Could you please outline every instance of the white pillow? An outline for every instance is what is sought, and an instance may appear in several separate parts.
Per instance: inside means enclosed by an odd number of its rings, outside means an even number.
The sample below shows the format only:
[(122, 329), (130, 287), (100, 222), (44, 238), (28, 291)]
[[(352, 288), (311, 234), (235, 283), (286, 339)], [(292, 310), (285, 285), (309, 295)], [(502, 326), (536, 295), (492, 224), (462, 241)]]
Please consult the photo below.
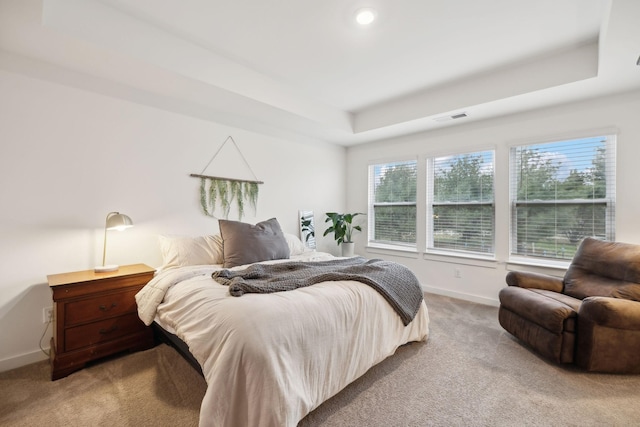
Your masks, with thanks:
[(208, 235), (195, 237), (159, 235), (159, 244), (163, 259), (163, 269), (174, 267), (179, 267), (193, 265), (200, 265), (223, 264), (222, 239), (219, 234), (214, 235)]
[(297, 236), (287, 233), (283, 233), (290, 250), (290, 256), (303, 254), (307, 249), (306, 247)]

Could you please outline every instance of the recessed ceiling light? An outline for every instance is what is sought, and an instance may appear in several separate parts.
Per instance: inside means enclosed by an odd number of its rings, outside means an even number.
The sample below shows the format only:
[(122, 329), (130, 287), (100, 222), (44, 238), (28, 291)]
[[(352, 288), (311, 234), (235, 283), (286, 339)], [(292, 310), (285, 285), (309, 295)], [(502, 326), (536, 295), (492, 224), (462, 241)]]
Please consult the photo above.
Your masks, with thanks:
[(376, 13), (375, 9), (369, 8), (363, 8), (356, 11), (355, 18), (357, 23), (364, 26), (371, 24), (376, 18)]

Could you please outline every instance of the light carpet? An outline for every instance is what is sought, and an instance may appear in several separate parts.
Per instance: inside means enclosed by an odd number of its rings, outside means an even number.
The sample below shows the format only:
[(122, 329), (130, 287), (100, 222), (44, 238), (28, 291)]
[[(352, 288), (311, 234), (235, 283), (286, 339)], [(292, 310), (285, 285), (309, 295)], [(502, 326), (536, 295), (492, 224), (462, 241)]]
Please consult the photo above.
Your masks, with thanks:
[[(546, 362), (522, 346), (498, 325), (496, 308), (427, 293), (426, 298), (431, 321), (429, 342), (406, 345), (303, 419), (299, 426), (640, 426), (640, 376), (585, 373)], [(161, 345), (150, 350), (112, 359), (86, 368), (52, 383), (47, 361), (0, 373), (0, 426), (197, 426), (199, 406), (206, 388), (204, 380), (170, 347)]]

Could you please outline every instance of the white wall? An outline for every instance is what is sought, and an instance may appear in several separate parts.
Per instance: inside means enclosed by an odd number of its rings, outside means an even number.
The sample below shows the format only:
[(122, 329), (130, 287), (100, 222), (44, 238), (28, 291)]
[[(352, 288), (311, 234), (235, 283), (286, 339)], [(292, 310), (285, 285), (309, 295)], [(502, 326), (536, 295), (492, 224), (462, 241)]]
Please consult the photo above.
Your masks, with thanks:
[[(232, 135), (258, 179), (262, 180), (256, 216), (250, 209), (242, 220), (250, 223), (277, 216), (284, 230), (296, 234), (298, 209), (315, 210), (317, 227), (323, 229), (323, 212), (345, 209), (345, 148), (329, 144), (305, 144), (273, 138), (19, 75), (0, 70), (0, 249), (0, 371), (43, 358), (37, 345), (43, 332), (42, 309), (51, 305), (51, 294), (46, 282), (48, 274), (93, 268), (101, 262), (104, 220), (108, 212), (117, 210), (130, 216), (136, 226), (122, 233), (109, 233), (108, 263), (129, 264), (141, 262), (156, 267), (161, 265), (161, 257), (157, 245), (157, 234), (201, 235), (217, 231), (217, 221), (202, 214), (199, 204), (199, 180), (188, 176), (200, 172), (227, 136)], [(319, 237), (319, 250), (336, 251), (335, 242)], [(252, 178), (244, 165), (236, 162), (240, 178)], [(49, 348), (50, 328), (42, 339), (43, 347)]]
[[(367, 257), (381, 257), (403, 263), (412, 268), (426, 289), (434, 292), (496, 305), (498, 292), (505, 284), (505, 276), (508, 269), (527, 269), (561, 276), (563, 271), (520, 266), (508, 263), (509, 237), (508, 162), (509, 147), (514, 144), (545, 141), (556, 138), (570, 138), (613, 130), (617, 131), (617, 175), (616, 240), (640, 244), (640, 199), (638, 192), (640, 185), (639, 163), (640, 155), (640, 92), (636, 92), (607, 97), (494, 119), (470, 123), (395, 139), (352, 147), (347, 150), (347, 211), (367, 211), (367, 167), (369, 163), (394, 159), (409, 159), (419, 157), (424, 162), (424, 157), (477, 149), (496, 148), (496, 262), (478, 262), (451, 257), (438, 257), (422, 253), (402, 254), (366, 248), (366, 232), (358, 235), (358, 252)], [(419, 210), (426, 199), (421, 191), (418, 195)], [(456, 269), (460, 271), (462, 278), (453, 277)], [(419, 232), (425, 228), (419, 225)]]

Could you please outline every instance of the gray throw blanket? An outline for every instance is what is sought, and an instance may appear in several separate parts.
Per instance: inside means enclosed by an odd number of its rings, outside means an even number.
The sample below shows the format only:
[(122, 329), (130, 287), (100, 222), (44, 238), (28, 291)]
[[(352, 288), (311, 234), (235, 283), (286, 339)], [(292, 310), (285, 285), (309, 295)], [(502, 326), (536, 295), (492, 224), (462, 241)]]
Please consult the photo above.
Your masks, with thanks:
[(412, 321), (419, 309), (423, 298), (421, 287), (415, 275), (405, 266), (393, 262), (376, 259), (368, 260), (361, 257), (319, 262), (291, 262), (272, 264), (254, 264), (243, 270), (234, 271), (228, 270), (220, 270), (213, 273), (212, 278), (221, 284), (229, 286), (230, 295), (238, 297), (246, 293), (268, 293), (292, 290), (327, 281), (354, 280), (370, 285), (385, 298), (401, 318), (405, 326)]

